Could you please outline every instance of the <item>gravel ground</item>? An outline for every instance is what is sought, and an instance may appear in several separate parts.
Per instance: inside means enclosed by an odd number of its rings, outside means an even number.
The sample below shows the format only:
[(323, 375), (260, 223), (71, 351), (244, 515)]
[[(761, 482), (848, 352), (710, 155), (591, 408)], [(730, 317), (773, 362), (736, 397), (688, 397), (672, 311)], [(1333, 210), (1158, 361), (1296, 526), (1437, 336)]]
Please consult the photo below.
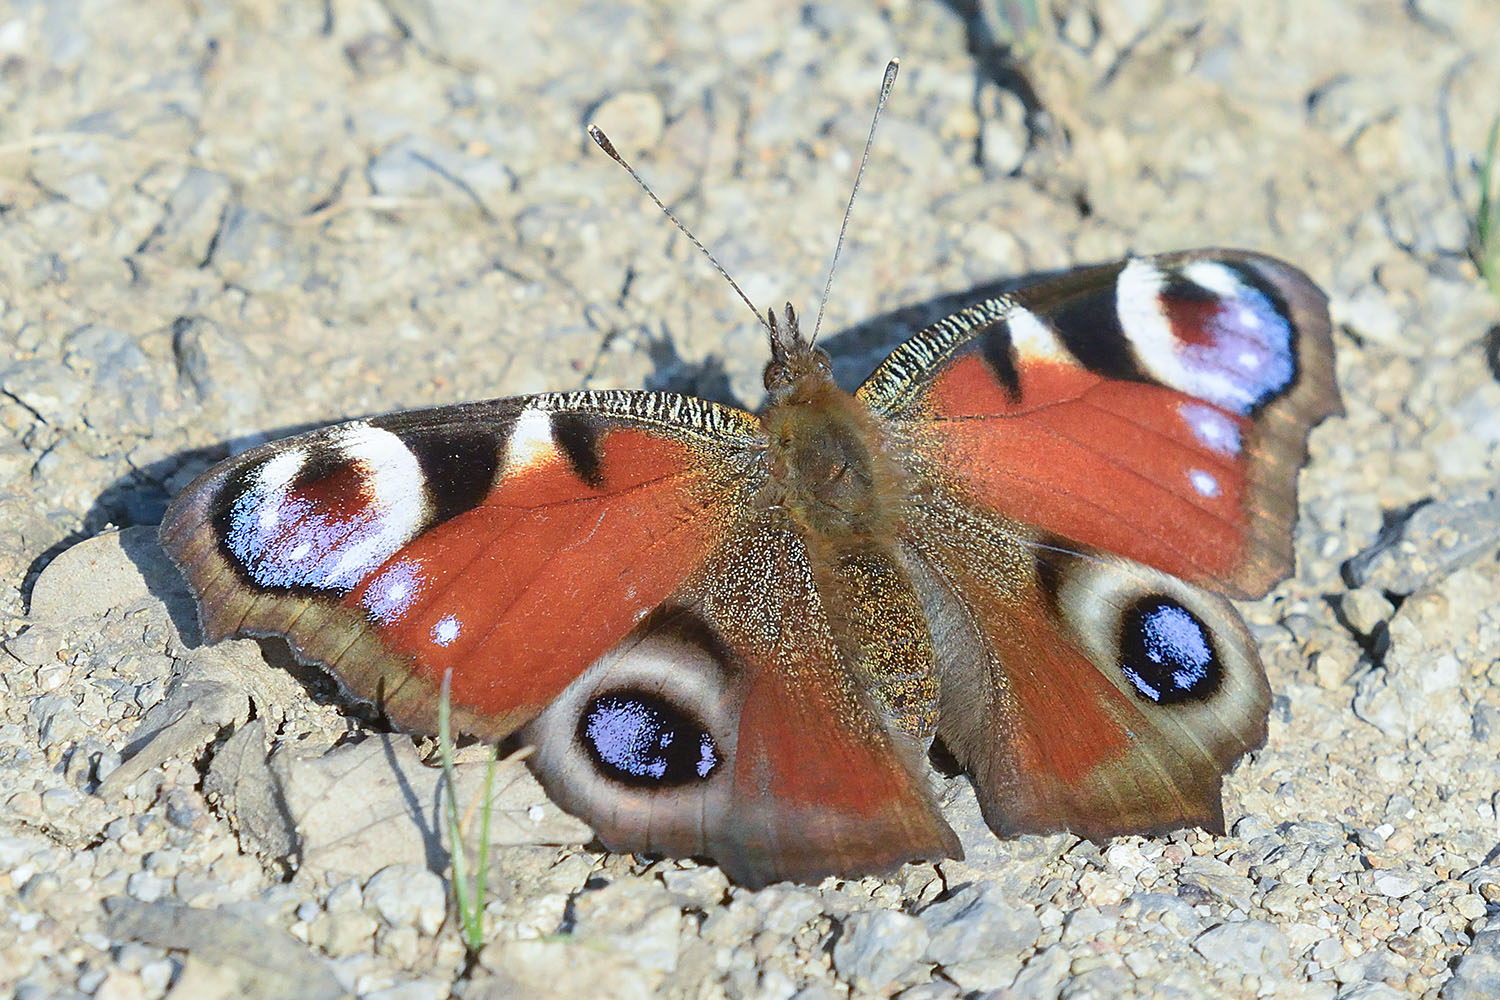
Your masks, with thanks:
[[(1500, 311), (1465, 256), (1481, 146), (1500, 105), (1500, 6), (1489, 0), (1263, 0), (1203, 5), (1175, 0), (1058, 2), (1019, 72), (1002, 58), (993, 4), (716, 2), (626, 3), (170, 3), (8, 0), (0, 14), (0, 702), (0, 992), (31, 998), (650, 996), (818, 999), (844, 997), (1500, 997)], [(965, 783), (949, 782), (946, 807), (970, 860), (906, 868), (898, 877), (741, 891), (712, 867), (603, 854), (512, 765), (505, 768), (485, 948), (471, 964), (446, 913), (446, 853), (434, 833), (429, 744), (378, 732), (320, 676), (249, 640), (200, 649), (182, 588), (151, 534), (171, 494), (218, 456), (298, 426), (414, 405), (579, 386), (664, 386), (754, 405), (764, 338), (735, 299), (581, 133), (588, 119), (602, 124), (759, 302), (815, 303), (884, 60), (904, 58), (828, 310), (840, 377), (855, 383), (891, 345), (974, 285), (1142, 251), (1237, 244), (1297, 261), (1331, 292), (1346, 416), (1317, 430), (1303, 484), (1297, 576), (1243, 609), (1261, 643), (1275, 697), (1269, 742), (1227, 781), (1228, 837), (1193, 832), (1093, 846), (1062, 836), (1001, 841), (983, 829)]]

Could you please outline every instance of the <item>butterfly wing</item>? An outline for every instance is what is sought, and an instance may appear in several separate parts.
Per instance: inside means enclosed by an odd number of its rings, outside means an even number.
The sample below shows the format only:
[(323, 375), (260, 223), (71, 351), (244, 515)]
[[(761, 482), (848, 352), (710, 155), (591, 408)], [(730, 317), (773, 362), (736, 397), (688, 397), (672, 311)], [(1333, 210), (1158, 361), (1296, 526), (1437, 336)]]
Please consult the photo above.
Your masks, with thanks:
[(206, 472), (172, 504), (159, 536), (197, 594), (204, 634), (210, 642), (234, 633), (285, 637), (302, 659), (328, 666), (356, 697), (376, 702), (399, 725), (432, 732), (441, 677), (451, 667), (453, 704), (462, 730), (497, 739), (529, 721), (678, 587), (721, 541), (755, 491), (758, 426), (750, 414), (684, 397), (636, 392), (583, 392), (541, 395), (405, 412), (344, 424), (246, 451)]
[(525, 738), (537, 747), (537, 772), (554, 801), (590, 821), (611, 848), (712, 857), (740, 884), (755, 888), (776, 880), (885, 872), (909, 860), (963, 856), (960, 847), (917, 774), (919, 759), (898, 744), (840, 657), (804, 542), (774, 511), (763, 511), (741, 525), (674, 596), (526, 729)]
[(1069, 829), (1096, 838), (1186, 825), (1221, 826), (1220, 782), (1230, 764), (1264, 740), (1269, 693), (1256, 651), (1231, 604), (1183, 580), (1242, 596), (1257, 596), (1290, 570), (1297, 469), (1305, 458), (1307, 429), (1338, 408), (1325, 297), (1302, 273), (1268, 257), (1231, 251), (1200, 251), (1086, 269), (965, 310), (925, 331), (898, 349), (859, 391), (909, 462), (913, 497), (901, 539), (909, 572), (923, 595), (939, 655), (940, 737), (972, 775), (989, 824), (1001, 834)]
[(612, 849), (712, 855), (743, 884), (892, 869), (906, 860), (958, 855), (959, 847), (908, 760), (837, 656), (802, 541), (757, 498), (765, 480), (761, 425), (747, 413), (689, 398), (639, 392), (581, 392), (524, 397), (376, 417), (262, 446), (222, 463), (196, 480), (168, 510), (159, 537), (196, 592), (206, 639), (236, 634), (284, 636), (302, 659), (328, 667), (356, 697), (376, 702), (398, 725), (431, 732), (442, 675), (451, 668), (453, 710), (460, 730), (498, 739), (517, 731), (538, 749), (530, 764), (556, 801), (589, 823)]
[(916, 336), (894, 352), (857, 393), (875, 411), (900, 426), (921, 428), (916, 450), (961, 479), (966, 493), (988, 508), (1077, 543), (1113, 552), (1236, 597), (1258, 597), (1292, 568), (1291, 530), (1296, 514), (1296, 473), (1306, 458), (1306, 431), (1324, 417), (1339, 412), (1326, 298), (1299, 270), (1262, 255), (1222, 250), (1174, 254), (1085, 269), (961, 311)]

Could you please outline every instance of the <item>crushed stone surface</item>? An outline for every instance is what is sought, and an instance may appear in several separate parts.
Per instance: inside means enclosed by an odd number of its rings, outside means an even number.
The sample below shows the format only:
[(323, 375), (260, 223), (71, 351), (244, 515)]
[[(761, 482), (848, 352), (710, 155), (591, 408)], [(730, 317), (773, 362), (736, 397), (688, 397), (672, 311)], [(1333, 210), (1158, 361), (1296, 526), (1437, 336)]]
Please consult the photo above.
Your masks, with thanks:
[[(1480, 998), (1500, 996), (1500, 381), (1493, 362), (1500, 312), (1466, 255), (1484, 141), (1500, 105), (1500, 7), (1488, 0), (1055, 1), (1008, 64), (1003, 4), (714, 2), (126, 3), (18, 0), (0, 8), (0, 995), (36, 998), (666, 996), (777, 1000), (1116, 997)], [(973, 286), (1139, 252), (1226, 245), (1266, 250), (1303, 266), (1331, 295), (1345, 414), (1316, 430), (1302, 484), (1297, 573), (1261, 601), (1243, 604), (1276, 694), (1268, 740), (1225, 783), (1230, 832), (1087, 841), (989, 835), (962, 778), (941, 787), (969, 860), (908, 867), (891, 877), (743, 891), (712, 866), (605, 854), (510, 761), (501, 765), (483, 948), (469, 961), (451, 915), (430, 742), (382, 733), (324, 677), (268, 642), (198, 646), (190, 601), (151, 533), (172, 494), (218, 457), (300, 427), (392, 409), (550, 389), (645, 385), (756, 405), (764, 335), (722, 283), (582, 132), (597, 120), (757, 302), (815, 305), (886, 58), (904, 60), (861, 192), (824, 325), (839, 379), (855, 385), (891, 347)], [(483, 755), (467, 748), (459, 780), (478, 795)]]

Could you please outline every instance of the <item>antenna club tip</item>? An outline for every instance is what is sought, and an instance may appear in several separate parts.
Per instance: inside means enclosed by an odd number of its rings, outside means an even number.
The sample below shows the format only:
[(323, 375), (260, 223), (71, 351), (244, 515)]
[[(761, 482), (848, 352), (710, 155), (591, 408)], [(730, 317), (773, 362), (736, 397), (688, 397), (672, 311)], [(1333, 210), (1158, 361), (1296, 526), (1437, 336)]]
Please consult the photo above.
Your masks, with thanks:
[(593, 123), (589, 123), (586, 127), (587, 133), (600, 148), (613, 158), (617, 158), (617, 155), (611, 142), (601, 128)]

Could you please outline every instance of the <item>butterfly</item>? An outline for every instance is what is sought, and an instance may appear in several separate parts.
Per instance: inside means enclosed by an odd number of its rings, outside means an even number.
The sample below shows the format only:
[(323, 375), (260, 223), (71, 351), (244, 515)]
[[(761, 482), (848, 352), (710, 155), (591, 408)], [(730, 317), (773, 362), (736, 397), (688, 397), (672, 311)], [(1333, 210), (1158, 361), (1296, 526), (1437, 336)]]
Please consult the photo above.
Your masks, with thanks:
[(1195, 825), (1222, 831), (1221, 781), (1228, 767), (1265, 741), (1270, 690), (1251, 636), (1227, 597), (1256, 598), (1291, 571), (1297, 474), (1311, 426), (1339, 410), (1326, 297), (1301, 270), (1259, 253), (1204, 249), (1087, 267), (958, 309), (897, 347), (854, 393), (834, 384), (828, 355), (801, 331), (794, 311), (768, 314), (767, 401), (759, 413), (669, 392), (579, 389), (420, 409), (348, 422), (246, 450), (201, 474), (169, 507), (159, 537), (196, 594), (204, 637), (279, 636), (401, 727), (432, 732), (445, 673), (460, 731), (534, 747), (528, 763), (555, 803), (589, 823), (610, 850), (712, 858), (741, 885), (885, 872), (905, 862), (962, 856), (929, 784), (928, 750), (938, 741), (971, 778), (986, 822), (1000, 836), (1066, 830), (1094, 839)]

